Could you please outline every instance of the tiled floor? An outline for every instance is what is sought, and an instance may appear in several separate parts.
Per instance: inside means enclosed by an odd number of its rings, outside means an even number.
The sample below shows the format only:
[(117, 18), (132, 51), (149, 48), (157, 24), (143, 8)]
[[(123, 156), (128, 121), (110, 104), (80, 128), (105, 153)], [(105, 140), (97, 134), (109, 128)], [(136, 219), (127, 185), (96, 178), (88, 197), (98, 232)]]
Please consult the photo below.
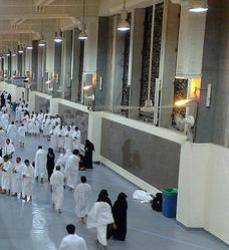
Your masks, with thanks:
[[(187, 230), (177, 224), (175, 220), (168, 219), (159, 214), (152, 211), (149, 205), (139, 203), (131, 199), (132, 194), (136, 187), (113, 172), (105, 167), (101, 166), (95, 166), (94, 170), (84, 172), (92, 186), (95, 200), (99, 191), (104, 188), (108, 190), (111, 198), (114, 201), (118, 193), (122, 191), (128, 194), (128, 201), (129, 205), (128, 214), (128, 234), (125, 242), (109, 241), (110, 250), (149, 250), (153, 249), (158, 250), (199, 250), (211, 249), (218, 250), (229, 249), (229, 247), (209, 234), (204, 231), (193, 231)], [(65, 189), (64, 210), (61, 215), (53, 212), (50, 202), (51, 194), (50, 195), (48, 184), (34, 184), (34, 198), (32, 204), (25, 203), (17, 199), (0, 195), (0, 250), (53, 250), (57, 249), (63, 236), (65, 235), (65, 225), (69, 223), (77, 223), (74, 211), (74, 205), (73, 194)], [(47, 142), (42, 138), (27, 138), (26, 148), (24, 150), (18, 149), (15, 155), (26, 157), (33, 160), (37, 146), (41, 143), (46, 149), (48, 146)], [(97, 249), (95, 242), (95, 232), (87, 230), (84, 225), (77, 224), (77, 233), (86, 239), (89, 250)]]

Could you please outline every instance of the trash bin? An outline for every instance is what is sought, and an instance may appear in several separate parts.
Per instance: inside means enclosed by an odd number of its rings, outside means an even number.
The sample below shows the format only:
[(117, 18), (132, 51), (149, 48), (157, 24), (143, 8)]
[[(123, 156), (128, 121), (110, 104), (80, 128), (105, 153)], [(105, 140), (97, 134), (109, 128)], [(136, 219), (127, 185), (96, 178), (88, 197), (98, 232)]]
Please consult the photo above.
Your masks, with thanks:
[(177, 192), (178, 190), (174, 188), (166, 188), (164, 189), (163, 190), (163, 197), (162, 208), (162, 212), (164, 216), (170, 218), (174, 218), (176, 217), (177, 201)]

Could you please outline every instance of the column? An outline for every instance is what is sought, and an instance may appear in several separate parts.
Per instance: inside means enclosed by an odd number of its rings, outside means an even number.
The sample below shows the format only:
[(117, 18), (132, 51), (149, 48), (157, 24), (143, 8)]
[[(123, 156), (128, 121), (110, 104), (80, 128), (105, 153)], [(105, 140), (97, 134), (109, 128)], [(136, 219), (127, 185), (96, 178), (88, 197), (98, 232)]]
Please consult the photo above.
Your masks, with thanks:
[(72, 30), (68, 30), (63, 32), (63, 51), (62, 60), (61, 79), (61, 83), (63, 87), (63, 97), (68, 100), (71, 100), (71, 72), (72, 54), (72, 38), (73, 32)]
[[(145, 9), (137, 9), (132, 12), (131, 24), (130, 49), (129, 73), (130, 94), (129, 105), (131, 107), (139, 107), (141, 81), (142, 61), (142, 50), (143, 46), (144, 28)], [(129, 112), (129, 118), (137, 119), (139, 115), (139, 113), (138, 109), (130, 109)]]
[(37, 86), (38, 74), (38, 41), (36, 40), (32, 42), (33, 47), (32, 54), (32, 88), (33, 90), (37, 90)]
[(73, 38), (72, 45), (73, 43), (72, 54), (72, 67), (71, 76), (72, 80), (71, 91), (71, 101), (76, 102), (81, 100), (78, 99), (80, 88), (79, 90), (80, 72), (80, 42), (84, 42), (79, 40), (78, 39), (79, 30), (78, 29), (74, 29), (73, 32)]
[(161, 88), (161, 100), (160, 105), (161, 107), (159, 124), (163, 127), (167, 127), (167, 128), (171, 126), (171, 116), (173, 111), (174, 85), (173, 83), (175, 78), (176, 72), (177, 55), (178, 41), (179, 30), (180, 14), (180, 5), (174, 4), (173, 5), (170, 1), (166, 1), (165, 4), (164, 17), (163, 34), (164, 40), (162, 43), (162, 47), (163, 55), (161, 59), (161, 68), (160, 72)]

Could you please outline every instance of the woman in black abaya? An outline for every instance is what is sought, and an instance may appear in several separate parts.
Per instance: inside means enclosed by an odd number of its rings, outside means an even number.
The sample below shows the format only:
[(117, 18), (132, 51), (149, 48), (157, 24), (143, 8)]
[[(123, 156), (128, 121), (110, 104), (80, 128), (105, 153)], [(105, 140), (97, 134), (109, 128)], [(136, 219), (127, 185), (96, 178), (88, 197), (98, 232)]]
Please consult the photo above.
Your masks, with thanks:
[(93, 155), (94, 147), (93, 143), (88, 140), (86, 140), (85, 145), (85, 156), (84, 161), (85, 159), (85, 165), (87, 169), (92, 169), (93, 167)]
[(53, 172), (55, 164), (55, 156), (54, 152), (52, 148), (50, 148), (48, 149), (47, 160), (47, 166), (46, 164), (48, 175), (48, 180), (50, 180), (50, 178)]
[(115, 223), (115, 226), (113, 230), (113, 235), (114, 239), (122, 241), (124, 241), (126, 237), (127, 229), (127, 213), (128, 205), (126, 200), (127, 196), (125, 193), (120, 193), (118, 196), (117, 201), (115, 202), (113, 207), (112, 210)]

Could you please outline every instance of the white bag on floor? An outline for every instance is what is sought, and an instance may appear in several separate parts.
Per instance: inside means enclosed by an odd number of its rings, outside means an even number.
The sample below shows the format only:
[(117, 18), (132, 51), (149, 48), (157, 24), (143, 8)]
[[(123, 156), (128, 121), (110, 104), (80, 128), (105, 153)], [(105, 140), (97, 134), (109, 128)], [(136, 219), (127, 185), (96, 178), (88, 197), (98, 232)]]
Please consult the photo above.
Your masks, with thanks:
[(150, 195), (151, 194), (141, 190), (135, 190), (137, 191), (134, 191), (133, 195), (133, 199), (136, 200), (138, 200), (142, 203), (148, 203), (154, 198)]

